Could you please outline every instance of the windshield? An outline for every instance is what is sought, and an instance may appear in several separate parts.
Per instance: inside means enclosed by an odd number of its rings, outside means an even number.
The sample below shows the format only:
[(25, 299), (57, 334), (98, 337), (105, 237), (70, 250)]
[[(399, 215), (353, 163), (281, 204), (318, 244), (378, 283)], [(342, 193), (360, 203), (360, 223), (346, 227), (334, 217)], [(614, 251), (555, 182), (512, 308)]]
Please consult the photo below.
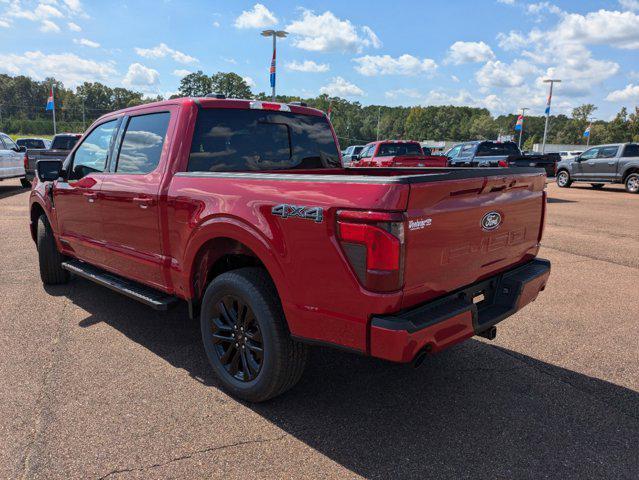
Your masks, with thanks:
[(189, 158), (188, 171), (252, 171), (282, 169), (302, 169), (335, 168), (341, 167), (339, 156), (333, 135), (326, 117), (296, 114), (288, 112), (257, 110), (223, 109), (202, 109), (198, 115)]
[(377, 156), (388, 156), (423, 155), (421, 148), (418, 144), (414, 143), (385, 143), (380, 145), (379, 150)]
[(75, 136), (66, 135), (64, 136), (58, 136), (54, 137), (52, 144), (51, 149), (56, 150), (72, 150), (79, 138)]
[(515, 143), (509, 142), (502, 143), (490, 142), (482, 142), (477, 149), (476, 156), (499, 156), (520, 155), (519, 151)]

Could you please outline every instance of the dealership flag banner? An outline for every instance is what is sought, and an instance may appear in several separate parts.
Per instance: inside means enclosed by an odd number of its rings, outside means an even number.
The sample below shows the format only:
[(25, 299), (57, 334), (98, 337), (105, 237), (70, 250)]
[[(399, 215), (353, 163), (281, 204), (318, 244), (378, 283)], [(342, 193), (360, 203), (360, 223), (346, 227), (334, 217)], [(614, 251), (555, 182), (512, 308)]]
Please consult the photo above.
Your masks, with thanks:
[(523, 119), (523, 114), (520, 114), (517, 119), (516, 126), (515, 124), (515, 129), (516, 131), (520, 131), (522, 129)]
[(545, 112), (546, 115), (549, 115), (550, 111), (551, 102), (552, 94), (552, 89), (549, 95), (548, 95), (546, 107)]
[(45, 111), (47, 111), (52, 110), (53, 125), (54, 135), (57, 134), (56, 123), (55, 111), (54, 96), (54, 92), (53, 85), (51, 85), (50, 89), (50, 93), (47, 102)]
[(274, 88), (276, 83), (276, 50), (274, 47), (273, 52), (272, 60), (270, 68), (270, 85), (273, 89)]
[(589, 124), (587, 128), (585, 130), (583, 134), (584, 137), (588, 137), (590, 136), (591, 124)]

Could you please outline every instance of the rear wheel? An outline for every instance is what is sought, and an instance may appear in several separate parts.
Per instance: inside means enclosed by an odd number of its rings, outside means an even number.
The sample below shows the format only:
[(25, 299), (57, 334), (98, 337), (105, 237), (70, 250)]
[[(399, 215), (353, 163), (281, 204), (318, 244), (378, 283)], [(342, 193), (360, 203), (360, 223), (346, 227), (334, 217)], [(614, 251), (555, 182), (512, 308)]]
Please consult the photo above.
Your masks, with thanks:
[(30, 189), (32, 185), (30, 181), (26, 178), (20, 178), (21, 186), (26, 189)]
[(38, 220), (37, 229), (37, 247), (41, 280), (45, 284), (51, 285), (68, 283), (69, 277), (69, 272), (63, 269), (61, 265), (64, 258), (60, 253), (57, 248), (51, 227), (47, 218), (45, 215), (41, 215)]
[(626, 191), (630, 193), (639, 193), (639, 173), (632, 173), (626, 178), (625, 185)]
[(570, 186), (572, 182), (568, 173), (566, 170), (562, 170), (557, 173), (556, 182), (559, 187), (564, 188), (570, 187)]
[(602, 183), (591, 183), (592, 188), (595, 189), (602, 189), (604, 186), (604, 184)]
[(276, 290), (270, 278), (264, 270), (259, 268), (243, 268), (219, 275), (208, 286), (203, 299), (200, 318), (203, 341), (209, 362), (225, 389), (235, 396), (253, 402), (261, 402), (279, 395), (292, 387), (299, 381), (305, 365), (307, 354), (306, 346), (293, 340), (290, 336)]

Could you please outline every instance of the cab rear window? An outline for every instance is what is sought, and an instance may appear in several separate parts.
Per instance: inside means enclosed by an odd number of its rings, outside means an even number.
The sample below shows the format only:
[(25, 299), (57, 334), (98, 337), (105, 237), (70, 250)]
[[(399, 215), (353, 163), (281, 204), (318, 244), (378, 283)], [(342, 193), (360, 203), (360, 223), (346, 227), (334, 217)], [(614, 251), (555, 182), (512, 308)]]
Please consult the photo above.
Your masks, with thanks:
[(421, 148), (418, 144), (410, 143), (386, 143), (380, 145), (379, 149), (378, 156), (394, 156), (417, 155), (423, 155)]
[(262, 170), (340, 168), (341, 164), (331, 129), (325, 117), (295, 114), (288, 112), (257, 110), (223, 109), (201, 109), (198, 115), (192, 142), (187, 171), (258, 171)]
[(517, 146), (513, 143), (508, 143), (484, 142), (479, 145), (477, 149), (476, 156), (497, 156), (520, 155)]

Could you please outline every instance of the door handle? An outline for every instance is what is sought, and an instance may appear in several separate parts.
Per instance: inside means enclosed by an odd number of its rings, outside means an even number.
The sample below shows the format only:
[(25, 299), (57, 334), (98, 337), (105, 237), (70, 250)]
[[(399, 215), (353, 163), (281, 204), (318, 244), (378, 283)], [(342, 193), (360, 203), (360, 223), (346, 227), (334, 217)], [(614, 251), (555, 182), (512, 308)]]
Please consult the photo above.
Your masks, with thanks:
[(608, 162), (608, 165), (615, 165), (616, 162), (615, 161), (612, 161)]
[(134, 197), (133, 200), (142, 209), (147, 209), (151, 204), (152, 206), (153, 200), (149, 197)]
[(97, 194), (95, 193), (83, 193), (84, 197), (86, 198), (89, 203), (94, 203), (97, 198)]

